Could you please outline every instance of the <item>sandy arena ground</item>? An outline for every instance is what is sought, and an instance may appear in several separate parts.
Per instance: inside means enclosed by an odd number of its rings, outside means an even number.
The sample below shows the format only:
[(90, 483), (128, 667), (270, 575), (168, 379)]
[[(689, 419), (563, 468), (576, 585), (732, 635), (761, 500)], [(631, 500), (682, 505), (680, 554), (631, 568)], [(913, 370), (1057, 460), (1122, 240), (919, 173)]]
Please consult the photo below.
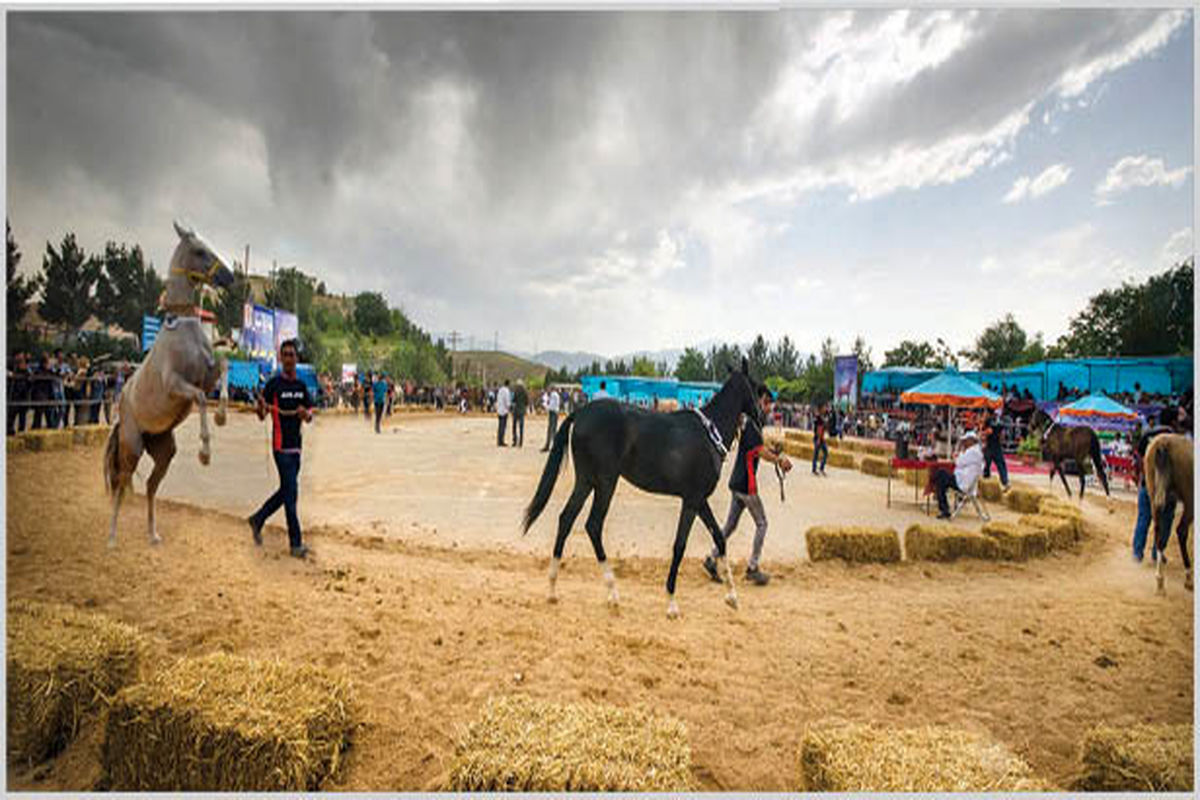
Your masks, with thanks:
[[(906, 726), (936, 722), (989, 733), (1021, 754), (1041, 776), (1063, 785), (1071, 779), (1083, 733), (1095, 723), (1192, 722), (1193, 596), (1183, 589), (1178, 547), (1171, 541), (1167, 598), (1155, 597), (1152, 569), (1131, 565), (1126, 548), (1135, 513), (1128, 493), (1111, 502), (1090, 497), (1083, 505), (1093, 534), (1082, 550), (1021, 564), (976, 562), (866, 566), (806, 562), (802, 531), (820, 522), (905, 526), (926, 517), (912, 503), (912, 487), (892, 485), (898, 504), (885, 508), (885, 480), (837, 469), (819, 480), (798, 464), (781, 505), (773, 472), (761, 469), (770, 526), (763, 566), (776, 577), (765, 589), (740, 584), (741, 611), (728, 609), (697, 563), (712, 541), (697, 523), (680, 578), (681, 621), (667, 621), (663, 584), (679, 505), (621, 484), (608, 519), (605, 537), (623, 599), (619, 614), (606, 609), (604, 587), (580, 518), (570, 541), (557, 606), (543, 602), (554, 524), (574, 477), (568, 463), (544, 516), (523, 539), (516, 525), (543, 466), (544, 417), (528, 419), (524, 450), (496, 449), (494, 419), (396, 416), (379, 436), (360, 418), (327, 416), (307, 430), (300, 512), (316, 557), (301, 563), (286, 556), (282, 514), (273, 519), (264, 548), (254, 548), (242, 518), (276, 487), (264, 428), (251, 416), (234, 414), (228, 427), (214, 429), (212, 466), (199, 467), (196, 418), (178, 431), (179, 452), (160, 494), (159, 529), (166, 544), (152, 549), (146, 542), (144, 498), (127, 501), (117, 550), (104, 547), (108, 514), (98, 449), (8, 456), (8, 597), (64, 601), (98, 610), (139, 626), (155, 638), (158, 659), (225, 650), (249, 656), (306, 660), (349, 672), (360, 688), (365, 721), (334, 790), (422, 790), (442, 787), (457, 736), (490, 693), (523, 692), (546, 699), (645, 705), (687, 721), (696, 777), (706, 790), (790, 790), (798, 787), (797, 748), (805, 725), (837, 719)], [(12, 789), (85, 790), (99, 778), (99, 729), (89, 724), (74, 745), (49, 765), (7, 775)], [(730, 546), (739, 572), (748, 553), (753, 526), (747, 516)], [(723, 521), (729, 496), (723, 482), (714, 495), (714, 512)], [(995, 518), (1012, 518), (1007, 510), (989, 504)], [(965, 511), (964, 528), (980, 524)]]

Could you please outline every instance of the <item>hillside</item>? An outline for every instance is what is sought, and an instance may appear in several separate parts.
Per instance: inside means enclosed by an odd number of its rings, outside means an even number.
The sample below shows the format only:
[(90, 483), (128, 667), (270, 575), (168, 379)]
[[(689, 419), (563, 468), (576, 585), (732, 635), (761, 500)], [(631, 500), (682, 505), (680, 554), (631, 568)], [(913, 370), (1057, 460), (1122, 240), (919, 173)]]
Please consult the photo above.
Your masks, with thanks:
[(478, 376), (482, 370), (489, 384), (506, 379), (513, 381), (519, 378), (528, 381), (535, 378), (543, 378), (548, 369), (545, 365), (536, 363), (501, 351), (459, 351), (453, 354), (454, 370), (457, 378), (463, 378), (467, 374)]

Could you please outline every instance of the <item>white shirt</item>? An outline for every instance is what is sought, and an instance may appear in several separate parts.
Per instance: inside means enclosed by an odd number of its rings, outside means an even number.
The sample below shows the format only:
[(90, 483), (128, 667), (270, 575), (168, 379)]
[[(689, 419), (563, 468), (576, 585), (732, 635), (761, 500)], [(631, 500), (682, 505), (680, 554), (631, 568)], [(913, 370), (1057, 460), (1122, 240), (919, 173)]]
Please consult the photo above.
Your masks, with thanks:
[(595, 393), (592, 398), (594, 400), (610, 398), (611, 397), (607, 391), (602, 388)]
[(960, 490), (966, 493), (970, 493), (983, 470), (985, 458), (981, 447), (976, 443), (959, 455), (955, 463), (955, 481)]
[(509, 413), (511, 404), (511, 393), (509, 387), (503, 385), (498, 391), (496, 397), (496, 413), (501, 416), (505, 416)]
[(560, 409), (560, 397), (558, 392), (549, 392), (545, 405), (547, 411), (557, 413)]

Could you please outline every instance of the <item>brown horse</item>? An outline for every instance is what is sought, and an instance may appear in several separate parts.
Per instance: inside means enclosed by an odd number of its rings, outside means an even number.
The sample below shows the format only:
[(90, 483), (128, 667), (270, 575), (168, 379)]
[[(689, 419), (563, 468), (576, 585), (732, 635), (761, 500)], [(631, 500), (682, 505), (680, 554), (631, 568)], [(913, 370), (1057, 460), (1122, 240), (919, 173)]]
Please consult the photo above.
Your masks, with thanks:
[[(1168, 511), (1173, 511), (1176, 500), (1182, 500), (1183, 512), (1176, 531), (1185, 570), (1185, 588), (1193, 590), (1192, 568), (1187, 544), (1190, 525), (1193, 519), (1194, 507), (1193, 479), (1194, 443), (1186, 437), (1178, 434), (1162, 434), (1152, 440), (1144, 458), (1146, 490), (1150, 497), (1155, 541), (1158, 554), (1163, 554), (1170, 535)], [(1156, 559), (1156, 578), (1158, 593), (1165, 593), (1161, 559)]]
[(1034, 413), (1030, 425), (1031, 430), (1038, 433), (1041, 440), (1043, 459), (1051, 462), (1050, 481), (1058, 474), (1069, 498), (1071, 494), (1063, 469), (1063, 461), (1074, 460), (1079, 472), (1080, 488), (1079, 493), (1082, 500), (1085, 485), (1084, 464), (1090, 459), (1107, 496), (1111, 496), (1098, 438), (1093, 430), (1087, 427), (1066, 427), (1055, 422), (1041, 409)]

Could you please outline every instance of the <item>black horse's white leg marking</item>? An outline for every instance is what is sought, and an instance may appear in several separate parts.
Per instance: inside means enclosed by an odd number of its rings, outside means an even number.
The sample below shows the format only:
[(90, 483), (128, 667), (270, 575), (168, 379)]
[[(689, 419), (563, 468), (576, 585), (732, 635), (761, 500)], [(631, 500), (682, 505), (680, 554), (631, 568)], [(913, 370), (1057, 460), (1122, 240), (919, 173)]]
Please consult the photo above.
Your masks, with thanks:
[(607, 603), (614, 608), (620, 603), (615, 584), (615, 580), (610, 566), (607, 561), (602, 542), (603, 522), (608, 511), (616, 486), (615, 477), (610, 483), (596, 487), (591, 507), (585, 526), (604, 576), (605, 583), (608, 590)]
[(549, 592), (546, 600), (551, 603), (557, 603), (556, 584), (566, 539), (569, 535), (576, 519), (592, 488), (577, 477), (576, 483), (571, 496), (560, 514), (558, 531), (555, 542), (549, 573)]
[(667, 582), (667, 588), (669, 600), (667, 615), (669, 619), (675, 619), (679, 617), (679, 609), (675, 599), (675, 591), (678, 569), (685, 551), (691, 527), (698, 511), (685, 502), (680, 513), (670, 569)]
[(701, 520), (709, 530), (719, 553), (717, 560), (718, 574), (723, 575), (727, 592), (725, 599), (726, 603), (736, 610), (739, 606), (737, 595), (733, 584), (732, 571), (726, 552), (726, 544), (724, 534), (717, 522), (709, 504), (706, 498), (701, 502), (698, 513)]

